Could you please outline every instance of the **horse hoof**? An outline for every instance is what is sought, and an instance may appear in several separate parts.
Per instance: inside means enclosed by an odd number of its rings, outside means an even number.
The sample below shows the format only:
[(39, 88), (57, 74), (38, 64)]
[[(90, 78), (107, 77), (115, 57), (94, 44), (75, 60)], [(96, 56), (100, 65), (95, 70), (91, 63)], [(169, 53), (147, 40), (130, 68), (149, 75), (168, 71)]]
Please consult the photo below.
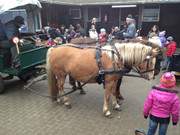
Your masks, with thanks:
[(83, 95), (87, 94), (86, 93), (84, 90), (80, 90), (80, 94)]
[(109, 118), (113, 117), (111, 115), (111, 112), (110, 111), (106, 111), (104, 115), (105, 115), (105, 117)]
[(67, 109), (71, 109), (72, 107), (70, 103), (65, 103), (65, 105)]
[(116, 104), (113, 109), (117, 111), (121, 111), (121, 108), (119, 104)]
[(63, 100), (58, 98), (57, 100), (57, 104), (63, 105)]

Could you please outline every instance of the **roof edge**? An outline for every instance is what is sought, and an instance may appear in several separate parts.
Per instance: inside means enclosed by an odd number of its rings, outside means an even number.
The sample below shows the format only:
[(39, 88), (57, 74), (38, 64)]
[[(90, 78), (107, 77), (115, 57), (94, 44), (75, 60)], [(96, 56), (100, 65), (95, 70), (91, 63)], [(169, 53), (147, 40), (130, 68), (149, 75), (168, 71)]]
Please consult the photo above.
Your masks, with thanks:
[(59, 1), (59, 2), (54, 1), (56, 2), (51, 1), (47, 2), (49, 1), (41, 1), (41, 3), (45, 3), (54, 4), (72, 6), (86, 6), (101, 5), (111, 5), (120, 4), (124, 5), (133, 4), (171, 4), (180, 3), (180, 1), (178, 2), (167, 1), (155, 2), (137, 2), (139, 1), (135, 2), (131, 2), (133, 3), (129, 2), (117, 2), (119, 1), (115, 2), (105, 2), (101, 3), (103, 2), (88, 3), (75, 3), (63, 2)]

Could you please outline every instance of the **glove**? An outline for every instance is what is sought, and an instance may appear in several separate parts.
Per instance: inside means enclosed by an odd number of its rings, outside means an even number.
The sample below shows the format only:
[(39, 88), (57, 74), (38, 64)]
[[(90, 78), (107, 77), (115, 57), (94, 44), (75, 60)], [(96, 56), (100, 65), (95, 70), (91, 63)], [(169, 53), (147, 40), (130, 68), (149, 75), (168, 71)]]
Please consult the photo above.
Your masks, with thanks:
[(173, 126), (176, 126), (177, 124), (177, 122), (173, 122)]
[(144, 118), (147, 119), (149, 117), (145, 115), (144, 114)]

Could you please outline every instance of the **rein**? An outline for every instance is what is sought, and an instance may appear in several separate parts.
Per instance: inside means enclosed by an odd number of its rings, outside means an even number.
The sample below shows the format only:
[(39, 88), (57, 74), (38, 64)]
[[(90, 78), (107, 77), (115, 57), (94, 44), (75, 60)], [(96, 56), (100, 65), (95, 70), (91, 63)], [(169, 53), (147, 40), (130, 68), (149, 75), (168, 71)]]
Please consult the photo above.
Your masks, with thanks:
[(44, 95), (39, 92), (36, 92), (38, 91), (30, 87), (32, 86), (32, 85), (40, 81), (46, 80), (47, 79), (47, 75), (45, 73), (44, 75), (40, 75), (42, 76), (36, 78), (32, 80), (26, 85), (25, 84), (24, 89), (26, 89), (30, 91), (30, 92), (34, 94), (42, 97), (48, 98), (52, 99), (50, 98), (61, 98), (65, 96), (75, 92), (76, 91), (80, 88), (81, 88), (87, 84), (90, 80), (94, 78), (94, 74), (92, 74), (88, 80), (82, 84), (76, 89), (75, 89), (71, 90), (72, 88), (65, 88), (63, 89), (68, 89), (72, 91), (70, 91), (63, 94), (64, 95), (54, 96)]
[(135, 72), (137, 72), (139, 74), (143, 74), (154, 71), (156, 69), (154, 68), (155, 69), (151, 69), (144, 71), (142, 71), (142, 72), (137, 69), (138, 68), (133, 68)]

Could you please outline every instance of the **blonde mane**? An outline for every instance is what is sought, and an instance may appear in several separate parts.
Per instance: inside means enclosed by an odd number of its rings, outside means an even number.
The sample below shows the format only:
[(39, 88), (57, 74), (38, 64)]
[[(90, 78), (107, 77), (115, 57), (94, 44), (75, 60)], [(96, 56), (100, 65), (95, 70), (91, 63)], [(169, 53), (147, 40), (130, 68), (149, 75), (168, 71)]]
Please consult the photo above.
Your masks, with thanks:
[[(143, 43), (138, 43), (131, 42), (127, 43), (116, 43), (114, 44), (118, 50), (121, 58), (122, 58), (123, 64), (129, 66), (136, 66), (140, 64), (145, 60), (147, 55), (151, 53), (152, 49), (152, 47), (144, 45)], [(102, 51), (105, 53), (111, 58), (112, 58), (112, 54), (110, 50), (112, 50), (111, 46), (109, 45), (107, 45), (103, 47), (103, 49), (107, 49), (109, 51)], [(115, 55), (115, 60), (118, 60), (117, 55)]]
[(128, 42), (130, 43), (115, 43), (115, 45), (117, 48), (120, 54), (120, 55), (122, 58), (124, 64), (129, 66), (133, 66), (138, 65), (143, 62), (148, 54), (152, 51), (152, 47), (144, 45), (145, 44), (139, 43), (134, 43)]

